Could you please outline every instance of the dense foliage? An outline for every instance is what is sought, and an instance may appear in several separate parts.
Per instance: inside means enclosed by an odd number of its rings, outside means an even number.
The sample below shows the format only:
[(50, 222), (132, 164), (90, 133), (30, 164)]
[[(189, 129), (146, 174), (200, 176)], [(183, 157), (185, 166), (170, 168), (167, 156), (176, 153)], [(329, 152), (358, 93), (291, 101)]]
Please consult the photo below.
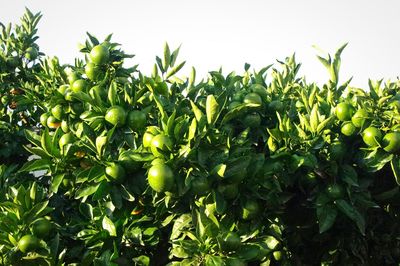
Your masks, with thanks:
[(125, 53), (109, 36), (102, 42), (90, 34), (80, 50), (85, 59), (76, 59), (74, 65), (61, 64), (57, 58), (44, 57), (37, 44), (37, 24), (41, 16), (28, 10), (16, 27), (1, 25), (0, 46), (0, 265), (325, 265), (387, 265), (400, 261), (400, 194), (398, 184), (400, 180), (400, 90), (400, 82), (370, 81), (367, 89), (354, 88), (347, 82), (339, 83), (340, 56), (345, 44), (332, 56), (318, 57), (330, 73), (330, 80), (321, 87), (297, 76), (300, 66), (293, 56), (257, 71), (246, 64), (242, 75), (232, 72), (225, 76), (221, 70), (211, 71), (206, 79), (197, 82), (194, 67), (188, 78), (177, 77), (177, 73), (186, 63), (178, 60), (179, 48), (173, 51), (165, 44), (163, 57), (157, 57), (153, 72), (148, 76), (138, 70), (138, 66), (127, 67), (123, 61), (134, 56)]

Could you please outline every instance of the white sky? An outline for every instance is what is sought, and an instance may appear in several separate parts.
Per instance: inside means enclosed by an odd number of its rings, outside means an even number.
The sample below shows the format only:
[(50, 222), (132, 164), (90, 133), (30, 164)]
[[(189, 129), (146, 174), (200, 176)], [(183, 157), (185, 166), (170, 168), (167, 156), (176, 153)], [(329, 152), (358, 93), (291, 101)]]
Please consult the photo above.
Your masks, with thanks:
[(233, 70), (242, 73), (245, 61), (257, 69), (283, 59), (295, 52), (297, 60), (302, 63), (301, 75), (305, 75), (308, 81), (325, 82), (328, 78), (328, 74), (316, 58), (317, 51), (312, 46), (314, 44), (331, 53), (343, 43), (350, 42), (342, 55), (341, 81), (354, 75), (351, 85), (365, 87), (368, 79), (394, 79), (400, 75), (400, 37), (399, 33), (400, 19), (400, 0), (337, 0), (333, 1), (319, 0), (249, 0), (245, 1), (205, 0), (200, 1), (182, 0), (134, 0), (96, 1), (90, 0), (70, 1), (39, 0), (35, 1), (0, 0), (0, 22), (18, 22), (24, 11), (25, 6), (36, 12), (42, 12), (43, 17), (39, 26), (39, 37), (38, 44), (47, 55), (57, 55), (63, 63), (72, 63), (74, 58), (80, 56), (76, 44), (85, 42), (87, 30), (102, 40), (108, 33), (113, 33), (113, 41), (120, 43), (124, 51), (136, 55), (133, 62), (139, 65), (140, 70), (149, 74), (155, 61), (155, 56), (162, 54), (164, 41), (167, 41), (172, 49), (181, 44), (180, 59), (188, 61), (182, 73), (187, 73), (191, 66), (195, 66), (199, 78), (206, 77), (207, 71), (216, 70), (222, 65), (225, 74)]

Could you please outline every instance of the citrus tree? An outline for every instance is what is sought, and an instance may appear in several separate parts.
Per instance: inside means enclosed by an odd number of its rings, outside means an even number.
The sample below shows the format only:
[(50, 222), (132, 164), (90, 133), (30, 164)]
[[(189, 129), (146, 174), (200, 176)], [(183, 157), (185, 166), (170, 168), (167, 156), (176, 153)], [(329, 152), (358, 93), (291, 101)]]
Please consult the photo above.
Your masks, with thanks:
[[(207, 78), (197, 79), (194, 67), (187, 78), (179, 75), (186, 62), (178, 60), (179, 48), (173, 50), (165, 43), (162, 57), (157, 55), (152, 73), (148, 75), (141, 72), (137, 65), (127, 67), (125, 59), (132, 57), (108, 36), (102, 41), (88, 33), (88, 39), (80, 46), (81, 57), (72, 65), (61, 65), (56, 58), (33, 59), (28, 56), (22, 61), (38, 60), (37, 64), (29, 63), (16, 72), (5, 70), (4, 88), (25, 83), (25, 93), (21, 93), (19, 101), (28, 103), (24, 114), (33, 122), (21, 127), (19, 120), (8, 120), (10, 127), (24, 133), (14, 145), (34, 156), (31, 160), (24, 159), (24, 164), (10, 164), (8, 159), (1, 167), (0, 225), (1, 229), (0, 256), (3, 264), (86, 265), (332, 265), (392, 264), (400, 259), (399, 223), (397, 218), (399, 213), (400, 138), (399, 123), (400, 81), (369, 81), (369, 89), (353, 88), (350, 81), (340, 82), (339, 71), (344, 44), (334, 55), (317, 56), (331, 76), (325, 85), (319, 86), (297, 75), (300, 67), (293, 56), (259, 70), (252, 70), (250, 64), (245, 64), (243, 73), (224, 74), (222, 70), (210, 71)], [(27, 11), (23, 20), (36, 21), (33, 17), (41, 17)], [(11, 107), (6, 105), (7, 114), (16, 115)], [(21, 75), (25, 71), (30, 73), (29, 78)]]

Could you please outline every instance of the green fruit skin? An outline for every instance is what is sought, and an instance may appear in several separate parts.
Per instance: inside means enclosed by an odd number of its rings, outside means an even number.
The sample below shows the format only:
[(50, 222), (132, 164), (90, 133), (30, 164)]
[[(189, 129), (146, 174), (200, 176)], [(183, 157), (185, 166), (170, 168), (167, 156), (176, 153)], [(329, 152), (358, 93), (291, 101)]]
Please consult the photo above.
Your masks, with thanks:
[(248, 94), (247, 94), (244, 98), (243, 102), (249, 104), (257, 104), (261, 105), (262, 104), (262, 100), (259, 94), (255, 93), (250, 93)]
[(151, 142), (154, 137), (154, 135), (148, 132), (145, 132), (143, 136), (143, 147), (148, 148), (151, 146)]
[(82, 79), (79, 79), (74, 81), (71, 87), (71, 90), (76, 93), (77, 92), (83, 92), (85, 91), (87, 87), (87, 83), (86, 81)]
[(354, 126), (358, 128), (362, 127), (365, 123), (366, 119), (368, 119), (368, 112), (364, 109), (360, 109), (352, 116), (351, 120)]
[(174, 176), (172, 171), (170, 167), (164, 164), (160, 163), (161, 164), (156, 164), (151, 167), (148, 172), (148, 182), (151, 188), (155, 191), (160, 193), (163, 192), (170, 191), (172, 188), (174, 184)]
[(38, 57), (38, 53), (37, 49), (33, 47), (30, 47), (26, 50), (25, 57), (30, 60), (34, 60)]
[(354, 113), (354, 107), (351, 105), (347, 103), (339, 103), (336, 107), (336, 114), (337, 118), (341, 121), (350, 121)]
[(377, 144), (381, 141), (382, 137), (382, 134), (380, 130), (374, 127), (369, 127), (363, 131), (363, 133), (362, 137), (364, 142), (369, 146), (374, 147), (379, 145)]
[(66, 133), (70, 132), (69, 125), (68, 127), (68, 122), (65, 120), (64, 119), (61, 123), (61, 128), (64, 133)]
[(93, 63), (97, 65), (101, 65), (107, 63), (109, 59), (110, 55), (109, 51), (107, 47), (103, 45), (97, 45), (93, 47), (89, 55), (90, 58)]
[(25, 235), (20, 239), (18, 243), (18, 247), (21, 252), (26, 253), (34, 250), (38, 247), (39, 243), (39, 239), (36, 236), (32, 235)]
[(39, 220), (35, 221), (32, 227), (32, 231), (34, 235), (40, 238), (44, 238), (49, 235), (50, 232), (52, 228), (52, 223), (48, 220), (44, 218), (40, 218)]
[(237, 101), (233, 101), (229, 104), (228, 109), (231, 110), (232, 110), (237, 107), (241, 105), (241, 103)]
[(354, 135), (356, 131), (356, 127), (350, 122), (349, 123), (345, 123), (341, 128), (341, 133), (345, 135), (346, 136), (350, 136)]
[(382, 140), (383, 148), (386, 151), (390, 153), (394, 153), (400, 150), (400, 132), (392, 132), (385, 134), (385, 135)]
[(61, 137), (59, 141), (59, 145), (60, 149), (63, 149), (64, 145), (71, 143), (75, 141), (75, 136), (71, 133), (67, 133), (62, 136)]
[(249, 114), (244, 117), (243, 123), (246, 127), (255, 128), (259, 127), (261, 123), (261, 118), (259, 114), (255, 113), (256, 114)]
[(260, 207), (257, 201), (252, 200), (248, 200), (244, 203), (242, 211), (242, 219), (245, 220), (250, 220), (255, 218), (259, 212), (260, 211)]
[(142, 112), (137, 110), (133, 110), (128, 113), (127, 122), (130, 128), (136, 130), (138, 130), (144, 128), (146, 124), (146, 114)]
[(61, 120), (64, 114), (64, 110), (62, 105), (59, 104), (59, 105), (54, 106), (51, 111), (53, 116), (59, 120)]
[(68, 74), (67, 78), (70, 85), (71, 87), (75, 81), (81, 78), (80, 77), (78, 74), (79, 73), (73, 72), (72, 72)]
[(43, 113), (40, 117), (40, 122), (43, 126), (47, 126), (47, 121), (49, 117), (49, 114), (45, 113)]
[(92, 63), (87, 63), (87, 65), (85, 67), (85, 73), (88, 79), (95, 81), (99, 79), (101, 74), (101, 71), (99, 67)]
[(167, 136), (163, 134), (159, 134), (159, 135), (154, 136), (151, 141), (151, 150), (154, 156), (159, 157), (163, 155), (159, 150), (164, 151), (164, 152), (171, 151), (173, 146), (172, 140)]
[(106, 173), (106, 175), (110, 181), (115, 181), (118, 183), (119, 183), (123, 182), (126, 176), (126, 174), (125, 170), (121, 165), (114, 163), (106, 167), (105, 171)]
[(89, 90), (89, 95), (94, 99), (96, 99), (96, 96), (100, 98), (101, 99), (106, 99), (107, 95), (107, 91), (101, 86), (99, 85), (97, 85), (93, 87)]
[(237, 183), (233, 183), (231, 184), (220, 184), (217, 189), (222, 194), (224, 198), (229, 200), (232, 199), (236, 198), (239, 193), (239, 188)]
[(221, 248), (226, 251), (231, 251), (236, 250), (240, 247), (241, 243), (241, 240), (237, 233), (232, 232), (228, 232), (221, 237), (220, 242)]
[(115, 126), (121, 126), (125, 125), (126, 121), (126, 116), (127, 116), (125, 111), (122, 107), (118, 106), (113, 106), (115, 107), (111, 107), (107, 112), (105, 116), (105, 120), (111, 124)]
[(191, 188), (193, 193), (197, 195), (203, 195), (207, 193), (208, 192), (210, 188), (207, 178), (203, 177), (199, 177), (201, 178), (195, 178), (191, 183)]

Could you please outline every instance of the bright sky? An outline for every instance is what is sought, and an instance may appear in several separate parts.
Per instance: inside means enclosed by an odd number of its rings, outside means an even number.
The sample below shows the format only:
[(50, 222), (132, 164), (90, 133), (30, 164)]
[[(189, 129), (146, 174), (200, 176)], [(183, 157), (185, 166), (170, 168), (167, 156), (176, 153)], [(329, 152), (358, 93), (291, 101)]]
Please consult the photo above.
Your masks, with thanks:
[(343, 43), (350, 42), (342, 55), (341, 80), (353, 76), (352, 85), (366, 87), (368, 78), (375, 79), (396, 79), (400, 74), (400, 37), (399, 33), (400, 19), (400, 0), (337, 0), (333, 1), (319, 0), (249, 0), (243, 1), (229, 0), (204, 0), (200, 1), (180, 0), (157, 1), (153, 0), (78, 1), (74, 0), (65, 1), (43, 0), (38, 1), (0, 0), (0, 22), (18, 22), (24, 11), (25, 6), (44, 15), (39, 26), (39, 37), (38, 44), (47, 55), (57, 55), (63, 63), (72, 63), (74, 58), (80, 55), (76, 45), (85, 41), (87, 31), (102, 39), (110, 33), (114, 34), (112, 40), (121, 44), (125, 52), (135, 54), (134, 64), (138, 64), (141, 71), (149, 74), (155, 61), (155, 56), (162, 54), (164, 42), (169, 42), (171, 49), (181, 44), (180, 59), (188, 61), (182, 73), (187, 73), (191, 66), (195, 66), (199, 77), (206, 77), (207, 71), (216, 70), (222, 65), (225, 74), (231, 71), (243, 72), (244, 63), (248, 62), (257, 69), (283, 59), (295, 52), (298, 61), (302, 63), (301, 75), (305, 75), (308, 81), (325, 82), (328, 78), (328, 74), (315, 56), (317, 52), (311, 45), (315, 45), (332, 54)]

